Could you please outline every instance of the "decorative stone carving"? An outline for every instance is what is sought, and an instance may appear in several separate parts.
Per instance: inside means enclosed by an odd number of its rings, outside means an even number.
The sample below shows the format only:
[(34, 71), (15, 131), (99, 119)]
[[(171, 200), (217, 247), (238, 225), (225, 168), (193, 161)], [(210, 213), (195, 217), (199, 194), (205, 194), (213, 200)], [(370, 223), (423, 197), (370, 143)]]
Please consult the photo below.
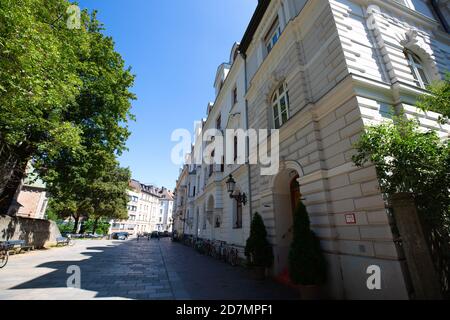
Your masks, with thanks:
[(271, 74), (271, 75), (267, 83), (264, 91), (266, 103), (271, 106), (271, 101), (272, 95), (275, 90), (281, 83), (285, 81), (286, 77), (284, 71), (278, 71), (274, 70)]
[(426, 44), (422, 38), (417, 30), (411, 28), (404, 33), (397, 34), (397, 38), (402, 46), (406, 49), (410, 50), (421, 58), (426, 67), (431, 73), (432, 80), (440, 80), (439, 72), (434, 58), (434, 53), (430, 46), (431, 45)]

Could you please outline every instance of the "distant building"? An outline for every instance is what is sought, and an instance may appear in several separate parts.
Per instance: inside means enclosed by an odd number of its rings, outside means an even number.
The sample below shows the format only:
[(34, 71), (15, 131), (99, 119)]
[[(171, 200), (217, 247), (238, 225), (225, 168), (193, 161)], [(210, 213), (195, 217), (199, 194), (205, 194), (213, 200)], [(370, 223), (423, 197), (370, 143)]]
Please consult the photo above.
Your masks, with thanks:
[(184, 165), (180, 172), (179, 178), (176, 182), (176, 188), (174, 192), (174, 208), (172, 214), (172, 220), (173, 222), (172, 227), (172, 231), (176, 231), (180, 235), (185, 234), (185, 229), (187, 213), (186, 211), (187, 207), (187, 189), (188, 169), (188, 165)]
[(46, 210), (47, 208), (48, 200), (45, 183), (33, 172), (33, 168), (30, 164), (27, 168), (26, 175), (15, 198), (11, 207), (10, 206), (9, 214), (27, 218), (44, 219)]
[(174, 193), (169, 190), (163, 187), (159, 192), (161, 197), (160, 200), (160, 210), (158, 219), (157, 230), (160, 231), (167, 231), (172, 232), (172, 221), (173, 221), (172, 217), (174, 201)]
[(127, 205), (128, 213), (128, 220), (115, 220), (111, 221), (110, 233), (117, 232), (127, 232), (131, 235), (136, 235), (140, 233), (146, 233), (154, 231), (164, 231), (170, 229), (170, 222), (167, 217), (171, 214), (173, 203), (173, 196), (170, 190), (163, 188), (159, 188), (152, 185), (146, 185), (134, 179), (130, 181), (128, 195), (129, 201)]

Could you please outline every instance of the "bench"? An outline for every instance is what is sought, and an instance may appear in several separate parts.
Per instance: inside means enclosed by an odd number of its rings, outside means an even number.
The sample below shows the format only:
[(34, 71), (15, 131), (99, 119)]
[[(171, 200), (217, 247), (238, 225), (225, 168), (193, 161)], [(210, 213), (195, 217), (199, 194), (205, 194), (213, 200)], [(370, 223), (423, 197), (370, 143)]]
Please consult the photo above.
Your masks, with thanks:
[(69, 243), (69, 239), (64, 237), (58, 237), (56, 238), (57, 246), (61, 245), (65, 246), (63, 245), (68, 245)]
[(34, 249), (34, 247), (29, 245), (27, 246), (25, 241), (23, 240), (9, 240), (3, 243), (8, 249), (10, 251), (15, 254), (16, 253), (20, 253), (23, 251), (29, 251)]

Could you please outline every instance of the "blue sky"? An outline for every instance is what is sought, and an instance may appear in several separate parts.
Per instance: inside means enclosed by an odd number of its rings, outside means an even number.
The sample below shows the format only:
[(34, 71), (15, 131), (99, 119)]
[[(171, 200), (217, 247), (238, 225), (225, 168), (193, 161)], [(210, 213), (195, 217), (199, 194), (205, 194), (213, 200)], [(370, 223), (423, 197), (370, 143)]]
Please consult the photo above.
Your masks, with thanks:
[(112, 36), (116, 44), (116, 48), (137, 77), (133, 91), (139, 99), (133, 102), (133, 112), (138, 119), (130, 124), (131, 135), (127, 144), (129, 151), (120, 157), (122, 166), (130, 167), (134, 178), (144, 182), (174, 188), (180, 167), (171, 163), (170, 153), (174, 144), (170, 139), (173, 130), (179, 128), (193, 129), (193, 122), (205, 116), (206, 106), (209, 101), (214, 101), (213, 83), (216, 70), (220, 63), (228, 61), (231, 48), (235, 41), (240, 41), (258, 1), (256, 0), (166, 0), (162, 1), (148, 0), (78, 0), (82, 9), (98, 9), (98, 19), (105, 24), (105, 34)]

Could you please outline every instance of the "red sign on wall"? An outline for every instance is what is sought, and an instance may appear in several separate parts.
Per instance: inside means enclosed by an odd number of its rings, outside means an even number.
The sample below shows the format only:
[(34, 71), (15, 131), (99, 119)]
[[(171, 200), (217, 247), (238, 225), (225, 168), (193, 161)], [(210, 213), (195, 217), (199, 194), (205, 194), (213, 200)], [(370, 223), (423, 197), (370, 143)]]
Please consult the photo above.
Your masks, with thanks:
[(356, 224), (356, 217), (354, 213), (350, 213), (352, 214), (345, 214), (346, 225), (347, 224)]

